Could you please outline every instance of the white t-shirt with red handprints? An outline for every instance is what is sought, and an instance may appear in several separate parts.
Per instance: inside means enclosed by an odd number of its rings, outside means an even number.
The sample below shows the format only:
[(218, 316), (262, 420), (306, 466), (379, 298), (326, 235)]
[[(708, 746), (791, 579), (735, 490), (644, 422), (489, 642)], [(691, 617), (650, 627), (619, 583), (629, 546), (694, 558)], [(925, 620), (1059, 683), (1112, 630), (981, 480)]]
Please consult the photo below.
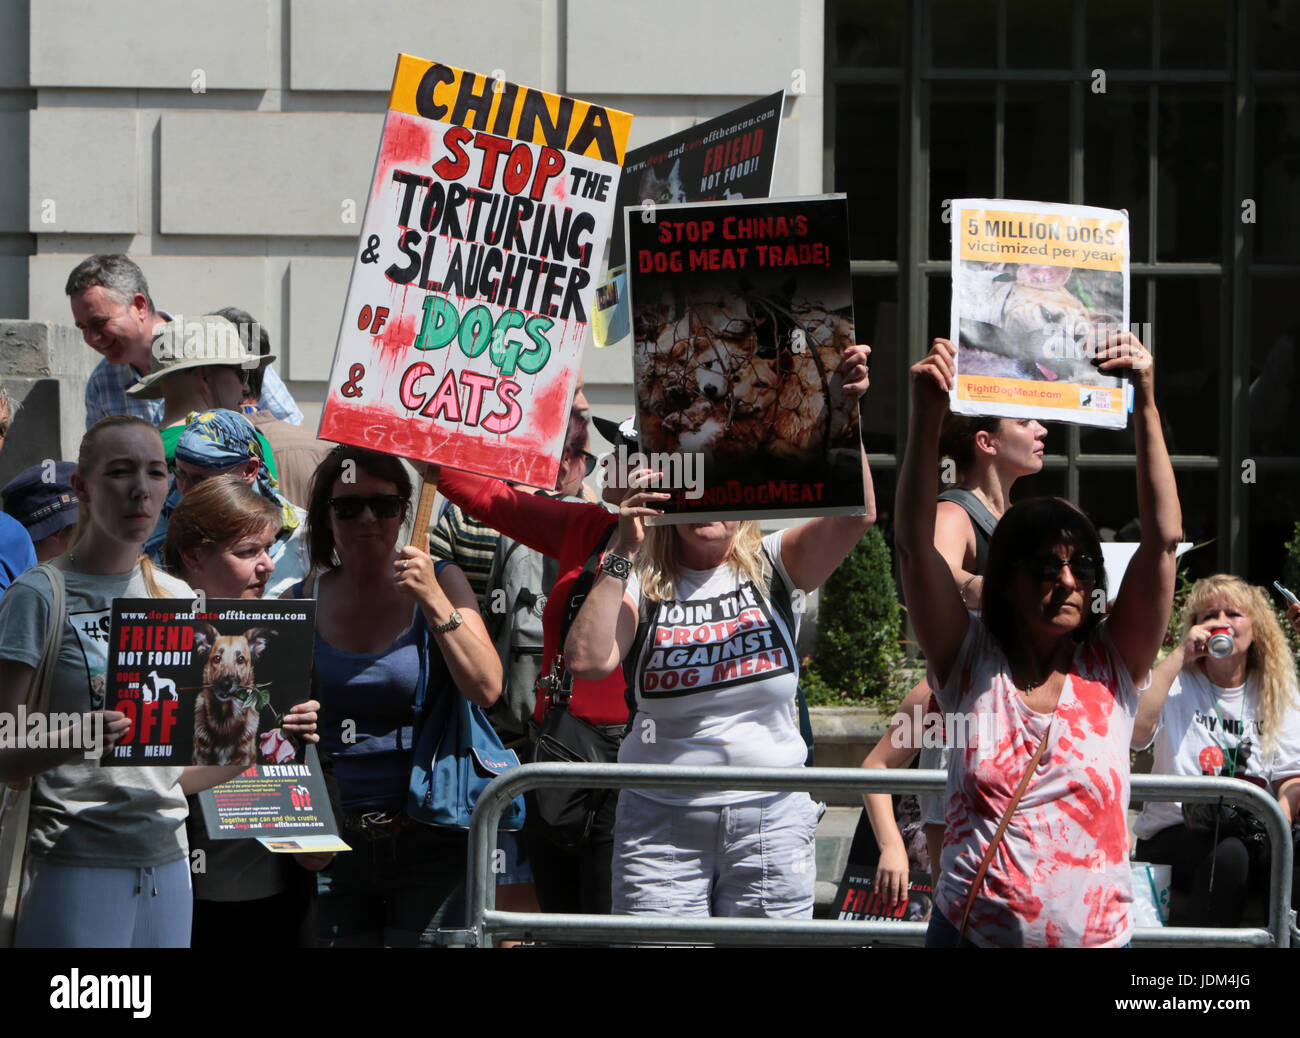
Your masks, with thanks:
[(1039, 714), (1026, 706), (1013, 684), (1007, 657), (975, 616), (944, 688), (930, 677), (942, 709), (972, 718), (961, 730), (951, 757), (946, 794), (946, 828), (936, 906), (953, 925), (959, 928), (975, 873), (1045, 731), (1050, 741), (994, 855), (971, 914), (966, 937), (979, 947), (1035, 946), (1096, 947), (1121, 946), (1129, 941), (1131, 892), (1126, 817), (1129, 801), (1129, 745), (1140, 694), (1103, 625), (1077, 648), (1054, 715)]
[[(675, 584), (676, 600), (661, 603), (645, 641), (636, 667), (636, 717), (619, 753), (619, 763), (791, 767), (803, 765), (808, 751), (799, 730), (795, 697), (798, 675), (797, 630), (789, 630), (757, 585), (726, 564), (713, 570), (680, 569)], [(643, 789), (638, 794), (661, 803), (696, 806), (733, 804), (770, 796), (768, 792)], [(794, 587), (780, 559), (780, 531), (764, 538), (762, 547), (788, 587)], [(635, 573), (629, 580), (625, 594), (640, 608), (640, 585)]]
[[(1198, 667), (1183, 669), (1175, 678), (1162, 709), (1154, 743), (1153, 773), (1179, 775), (1234, 775), (1267, 787), (1300, 774), (1300, 713), (1295, 706), (1295, 689), (1290, 690), (1291, 705), (1283, 712), (1281, 728), (1268, 752), (1264, 749), (1257, 678), (1249, 676), (1246, 685), (1231, 689), (1216, 687)], [(1133, 827), (1138, 839), (1147, 839), (1166, 828), (1184, 823), (1180, 802), (1148, 801)]]

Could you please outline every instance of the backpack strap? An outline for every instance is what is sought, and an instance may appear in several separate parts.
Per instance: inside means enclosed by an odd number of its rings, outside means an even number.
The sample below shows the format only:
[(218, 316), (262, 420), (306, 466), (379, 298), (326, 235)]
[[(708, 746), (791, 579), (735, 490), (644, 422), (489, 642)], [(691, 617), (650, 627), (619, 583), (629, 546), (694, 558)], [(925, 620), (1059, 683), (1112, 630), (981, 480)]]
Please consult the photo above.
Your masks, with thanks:
[(571, 627), (594, 581), (601, 556), (618, 527), (616, 522), (605, 530), (584, 562), (583, 567), (571, 588), (565, 606), (556, 653), (552, 661), (550, 672), (540, 676), (539, 683), (549, 701), (553, 699), (565, 704), (571, 696), (573, 679), (564, 663), (564, 645)]
[(991, 538), (998, 521), (980, 499), (972, 492), (959, 487), (952, 487), (939, 495), (937, 500), (955, 502), (967, 512), (973, 524), (983, 531), (987, 537)]

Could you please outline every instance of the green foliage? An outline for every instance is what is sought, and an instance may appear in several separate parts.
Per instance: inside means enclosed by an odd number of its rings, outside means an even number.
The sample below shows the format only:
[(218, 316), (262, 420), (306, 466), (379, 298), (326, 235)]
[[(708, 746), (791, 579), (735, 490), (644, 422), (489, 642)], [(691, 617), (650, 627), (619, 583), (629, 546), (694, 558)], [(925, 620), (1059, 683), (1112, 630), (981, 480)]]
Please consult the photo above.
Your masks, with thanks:
[(1162, 647), (1162, 655), (1173, 650), (1181, 639), (1183, 614), (1185, 606), (1193, 581), (1181, 564), (1180, 558), (1177, 573), (1177, 579), (1170, 616)]
[(1300, 592), (1295, 589), (1300, 585), (1300, 520), (1295, 525), (1292, 537), (1285, 545), (1286, 557), (1283, 569), (1282, 584), (1299, 596)]
[(820, 595), (817, 652), (804, 663), (801, 681), (810, 706), (867, 705), (890, 711), (911, 686), (910, 673), (903, 668), (903, 655), (900, 642), (901, 618), (889, 550), (879, 530), (873, 527), (823, 585)]

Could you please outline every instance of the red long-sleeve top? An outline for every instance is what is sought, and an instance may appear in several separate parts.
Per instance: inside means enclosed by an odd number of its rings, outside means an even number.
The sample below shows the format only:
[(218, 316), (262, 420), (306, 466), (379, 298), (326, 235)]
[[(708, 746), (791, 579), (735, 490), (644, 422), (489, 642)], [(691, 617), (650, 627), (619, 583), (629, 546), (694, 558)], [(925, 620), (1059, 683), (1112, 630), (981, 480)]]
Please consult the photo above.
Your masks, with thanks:
[[(566, 604), (571, 590), (584, 565), (606, 531), (617, 524), (618, 516), (599, 505), (555, 499), (516, 489), (500, 481), (459, 470), (442, 469), (437, 490), (471, 516), (527, 546), (559, 561), (559, 572), (543, 613), (543, 675), (548, 673), (557, 651)], [(593, 724), (624, 724), (628, 717), (622, 668), (617, 668), (609, 675), (595, 682), (574, 679), (570, 713)], [(539, 693), (534, 717), (540, 722), (546, 711), (545, 696)]]

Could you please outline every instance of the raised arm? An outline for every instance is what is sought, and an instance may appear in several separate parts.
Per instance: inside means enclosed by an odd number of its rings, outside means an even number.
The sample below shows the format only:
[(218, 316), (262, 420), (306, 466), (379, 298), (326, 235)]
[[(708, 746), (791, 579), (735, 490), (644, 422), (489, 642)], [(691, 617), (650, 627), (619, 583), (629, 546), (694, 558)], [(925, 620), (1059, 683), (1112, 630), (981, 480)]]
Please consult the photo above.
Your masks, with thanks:
[(947, 393), (954, 383), (956, 350), (949, 340), (938, 338), (929, 354), (911, 369), (913, 406), (906, 449), (899, 477), (896, 500), (895, 547), (898, 552), (905, 599), (919, 645), (940, 683), (945, 682), (969, 627), (969, 618), (948, 564), (935, 545), (939, 430), (947, 406)]
[(602, 505), (559, 500), (512, 487), (498, 480), (455, 469), (440, 469), (430, 466), (427, 473), (437, 478), (439, 492), (471, 516), (530, 548), (557, 559), (575, 522), (594, 513), (603, 518), (607, 515)]
[[(826, 516), (810, 520), (790, 529), (782, 539), (782, 561), (796, 586), (806, 592), (811, 592), (821, 585), (853, 548), (874, 522), (876, 517), (874, 489), (865, 450), (860, 448), (865, 508), (863, 515), (849, 516)], [(867, 362), (871, 347), (864, 345), (854, 345), (846, 349), (838, 373), (842, 380), (844, 395), (850, 399), (860, 399), (869, 385)]]
[(449, 631), (434, 634), (456, 686), (467, 699), (481, 707), (491, 706), (499, 698), (502, 686), (502, 665), (489, 637), (477, 606), (476, 598), (463, 572), (456, 565), (445, 565), (436, 575), (433, 559), (412, 545), (401, 549), (394, 563), (394, 576), (398, 586), (416, 601), (431, 629), (450, 622), (454, 611), (460, 614), (462, 623)]
[[(593, 584), (572, 624), (563, 648), (566, 668), (576, 678), (582, 680), (600, 680), (617, 669), (631, 646), (638, 620), (638, 605), (625, 591), (627, 582), (602, 569), (598, 569)], [(669, 497), (666, 493), (645, 489), (635, 489), (621, 502), (619, 526), (607, 552), (632, 560), (639, 554), (644, 538), (643, 517), (661, 513), (656, 505)], [(632, 473), (629, 483), (635, 488), (644, 486), (651, 470), (643, 469)]]
[(964, 564), (968, 554), (974, 554), (975, 540), (971, 519), (965, 509), (952, 501), (939, 501), (936, 509), (935, 546), (947, 563), (967, 609), (979, 610), (982, 600), (983, 577), (965, 569)]
[(1142, 694), (1130, 746), (1138, 751), (1149, 746), (1155, 734), (1161, 713), (1169, 692), (1178, 675), (1189, 662), (1207, 657), (1209, 639), (1215, 624), (1205, 623), (1192, 626), (1183, 639), (1152, 671), (1151, 686)]
[(1181, 511), (1173, 469), (1168, 456), (1155, 400), (1152, 356), (1131, 332), (1112, 335), (1098, 355), (1102, 372), (1131, 371), (1134, 401), (1138, 514), (1141, 532), (1139, 546), (1126, 571), (1109, 622), (1110, 635), (1135, 680), (1142, 681), (1156, 657), (1167, 628), (1176, 577), (1176, 549), (1182, 533)]

